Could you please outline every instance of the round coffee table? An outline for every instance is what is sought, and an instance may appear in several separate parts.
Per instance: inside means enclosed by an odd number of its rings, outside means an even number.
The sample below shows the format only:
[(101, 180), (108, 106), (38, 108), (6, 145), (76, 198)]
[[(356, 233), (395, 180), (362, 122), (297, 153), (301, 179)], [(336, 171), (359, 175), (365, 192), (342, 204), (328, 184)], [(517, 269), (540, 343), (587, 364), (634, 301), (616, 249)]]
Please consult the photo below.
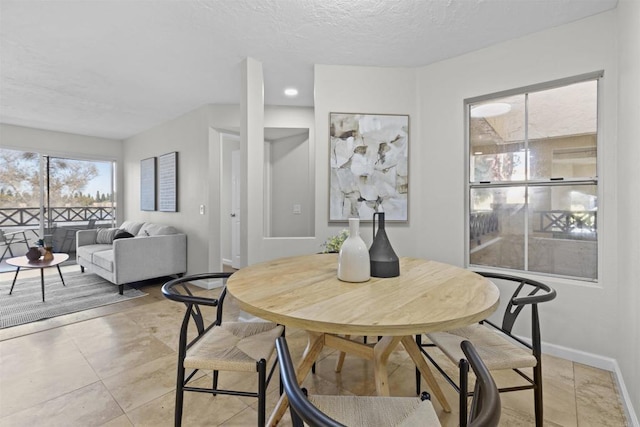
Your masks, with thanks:
[(59, 266), (63, 262), (69, 259), (69, 255), (64, 253), (53, 253), (53, 260), (45, 261), (41, 259), (33, 261), (31, 261), (25, 256), (14, 257), (6, 260), (7, 264), (17, 267), (17, 268), (9, 294), (11, 296), (19, 271), (24, 268), (32, 269), (35, 268), (39, 268), (41, 273), (41, 279), (42, 299), (43, 303), (45, 301), (44, 278), (44, 269), (55, 266), (58, 270), (63, 286), (66, 286)]

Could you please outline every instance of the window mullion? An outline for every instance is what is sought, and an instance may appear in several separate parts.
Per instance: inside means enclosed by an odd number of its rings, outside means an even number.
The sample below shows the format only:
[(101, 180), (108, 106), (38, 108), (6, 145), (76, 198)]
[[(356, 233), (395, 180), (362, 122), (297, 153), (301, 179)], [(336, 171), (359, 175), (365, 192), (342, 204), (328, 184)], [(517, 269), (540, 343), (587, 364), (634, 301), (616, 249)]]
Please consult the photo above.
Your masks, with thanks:
[[(525, 183), (524, 206), (525, 209), (524, 214), (524, 248), (523, 252), (524, 258), (524, 271), (529, 271), (529, 258), (528, 254), (529, 250), (529, 222), (530, 218), (529, 211), (529, 186)], [(525, 182), (528, 183), (530, 177), (529, 174), (529, 161), (528, 132), (528, 93), (525, 93), (524, 102), (524, 138), (525, 160)]]

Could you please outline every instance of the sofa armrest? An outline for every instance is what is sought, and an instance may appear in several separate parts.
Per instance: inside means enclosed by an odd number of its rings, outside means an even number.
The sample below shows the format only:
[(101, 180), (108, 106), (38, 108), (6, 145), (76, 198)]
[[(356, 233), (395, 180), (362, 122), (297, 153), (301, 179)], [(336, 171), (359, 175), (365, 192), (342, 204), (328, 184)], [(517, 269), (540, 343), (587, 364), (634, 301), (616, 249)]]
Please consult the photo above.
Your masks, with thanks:
[(154, 277), (158, 277), (186, 273), (186, 234), (179, 233), (170, 235), (150, 236), (141, 236), (133, 238), (114, 240), (113, 245), (113, 267), (116, 284), (122, 284)]
[(76, 231), (76, 248), (82, 246), (94, 244), (96, 243), (97, 229), (91, 229), (87, 230), (80, 230)]

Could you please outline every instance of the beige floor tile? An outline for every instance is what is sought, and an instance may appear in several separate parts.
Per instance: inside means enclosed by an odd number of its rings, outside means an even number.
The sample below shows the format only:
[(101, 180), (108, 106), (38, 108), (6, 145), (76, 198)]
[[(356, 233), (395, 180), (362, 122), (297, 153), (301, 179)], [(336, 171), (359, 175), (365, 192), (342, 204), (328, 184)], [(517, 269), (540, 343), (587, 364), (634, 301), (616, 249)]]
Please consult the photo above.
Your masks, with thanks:
[(74, 338), (79, 348), (83, 351), (92, 352), (97, 350), (108, 349), (116, 345), (137, 340), (141, 335), (146, 333), (136, 322), (129, 318), (126, 314), (120, 313), (112, 315), (93, 319), (70, 325), (65, 328), (68, 333)]
[(58, 329), (55, 329), (0, 342), (0, 377), (4, 378), (11, 375), (16, 372), (24, 369), (35, 370), (41, 369), (50, 365), (54, 361), (59, 361), (76, 354), (80, 354), (79, 350), (72, 339), (64, 330)]
[[(141, 330), (152, 335), (175, 351), (177, 351), (179, 340), (179, 335), (181, 326), (185, 313), (185, 305), (164, 299), (151, 304), (131, 310), (127, 313), (127, 317), (135, 322)], [(192, 321), (189, 327), (190, 334), (188, 338), (193, 339), (197, 334), (197, 329)]]
[(125, 411), (129, 411), (150, 401), (166, 394), (175, 389), (176, 385), (176, 365), (177, 355), (171, 354), (137, 366), (133, 365), (121, 373), (103, 379), (103, 383), (118, 403)]
[[(573, 363), (559, 358), (543, 357), (543, 391), (544, 413), (545, 423), (566, 426), (578, 425), (576, 405), (575, 384), (573, 374)], [(533, 399), (533, 395), (529, 398)]]
[[(249, 407), (227, 420), (220, 424), (220, 426), (231, 427), (244, 427), (257, 425), (258, 414), (256, 409)], [(268, 419), (268, 413), (267, 411), (266, 419)]]
[[(223, 423), (248, 408), (240, 399), (233, 396), (213, 396), (203, 393), (186, 392), (184, 398), (184, 406), (182, 424), (186, 426), (215, 426)], [(134, 426), (149, 426), (158, 427), (165, 426), (170, 427), (174, 425), (174, 415), (175, 393), (171, 392), (127, 413)], [(209, 384), (209, 378), (205, 377), (194, 383), (204, 387)]]
[(133, 425), (129, 419), (126, 415), (122, 415), (109, 421), (101, 425), (103, 426), (100, 427), (132, 427)]
[(164, 356), (175, 355), (174, 351), (162, 342), (149, 334), (142, 333), (136, 339), (120, 343), (114, 343), (111, 347), (93, 350), (84, 350), (86, 358), (101, 379), (107, 378), (119, 373), (125, 373), (134, 367), (139, 366)]
[(96, 382), (99, 378), (83, 356), (79, 351), (70, 350), (68, 355), (56, 360), (43, 356), (48, 362), (47, 366), (36, 369), (27, 368), (3, 375), (0, 390), (0, 417), (6, 416), (65, 394)]
[(0, 420), (0, 424), (8, 426), (35, 426), (42, 425), (53, 426), (80, 427), (99, 426), (122, 415), (123, 412), (100, 381), (92, 384), (74, 391), (33, 406)]
[(580, 364), (574, 363), (576, 391), (576, 398), (578, 417), (578, 423), (581, 427), (586, 426), (617, 426), (626, 426), (626, 421), (624, 411), (615, 387), (611, 373)]

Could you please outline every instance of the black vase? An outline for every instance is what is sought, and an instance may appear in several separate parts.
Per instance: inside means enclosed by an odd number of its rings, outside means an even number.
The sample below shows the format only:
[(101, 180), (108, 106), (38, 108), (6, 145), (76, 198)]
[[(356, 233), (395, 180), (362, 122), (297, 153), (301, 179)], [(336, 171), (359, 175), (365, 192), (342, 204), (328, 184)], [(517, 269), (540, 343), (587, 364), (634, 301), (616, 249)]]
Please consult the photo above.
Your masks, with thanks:
[(41, 255), (39, 249), (36, 247), (30, 247), (27, 253), (26, 254), (27, 259), (30, 261), (35, 261), (39, 259)]
[[(371, 271), (370, 276), (384, 278), (396, 277), (400, 275), (399, 260), (390, 243), (385, 230), (385, 217), (383, 212), (376, 212), (373, 216), (373, 227), (374, 239), (369, 251)], [(376, 233), (376, 216), (378, 216), (378, 228)]]

